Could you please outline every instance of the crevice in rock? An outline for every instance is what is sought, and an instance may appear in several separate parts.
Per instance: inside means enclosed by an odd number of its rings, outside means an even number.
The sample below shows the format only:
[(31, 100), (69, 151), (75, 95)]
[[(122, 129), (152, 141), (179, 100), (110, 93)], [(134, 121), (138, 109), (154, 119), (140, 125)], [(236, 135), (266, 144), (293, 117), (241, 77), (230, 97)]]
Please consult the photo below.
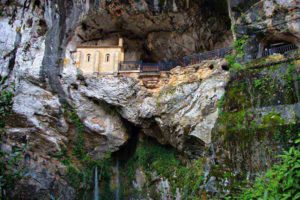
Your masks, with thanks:
[(83, 11), (77, 3), (75, 6), (73, 1), (50, 1), (45, 3), (48, 8), (48, 13), (50, 18), (47, 22), (48, 28), (48, 32), (46, 36), (45, 43), (45, 55), (43, 59), (40, 75), (41, 77), (41, 82), (48, 83), (53, 93), (58, 94), (61, 103), (69, 105), (66, 95), (61, 84), (60, 75), (63, 63), (63, 59), (65, 54), (65, 48), (69, 40), (72, 36), (75, 25), (80, 15)]
[(129, 135), (129, 138), (126, 143), (121, 146), (118, 151), (117, 151), (112, 154), (112, 157), (116, 160), (120, 161), (121, 163), (125, 163), (131, 157), (132, 157), (135, 152), (139, 139), (140, 129), (141, 131), (140, 127), (134, 125), (127, 120), (123, 118), (122, 117), (122, 121), (126, 128)]
[[(8, 71), (7, 76), (10, 77), (13, 70), (15, 66), (16, 62), (16, 58), (18, 49), (21, 43), (22, 39), (21, 29), (23, 25), (23, 21), (25, 12), (26, 11), (29, 9), (30, 5), (30, 1), (26, 0), (23, 5), (23, 7), (21, 17), (21, 23), (20, 27), (17, 28), (14, 45), (14, 49), (9, 53), (2, 58), (7, 59), (5, 58), (9, 57), (8, 66)], [(18, 8), (18, 7), (19, 6), (15, 5), (14, 13), (10, 21), (12, 24), (14, 23)], [(8, 6), (10, 2), (8, 0), (6, 3), (7, 7)]]
[(184, 154), (190, 159), (196, 159), (205, 155), (205, 143), (203, 141), (196, 137), (191, 135), (186, 135), (188, 136), (184, 136), (184, 142), (183, 146), (187, 148), (183, 149)]

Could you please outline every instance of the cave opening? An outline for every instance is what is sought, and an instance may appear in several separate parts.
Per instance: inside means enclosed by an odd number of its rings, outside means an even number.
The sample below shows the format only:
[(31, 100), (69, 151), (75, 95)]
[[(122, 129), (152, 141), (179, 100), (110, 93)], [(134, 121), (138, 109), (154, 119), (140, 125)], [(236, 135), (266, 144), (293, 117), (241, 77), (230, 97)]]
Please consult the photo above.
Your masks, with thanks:
[[(123, 124), (125, 125), (127, 132), (129, 136), (128, 140), (120, 147), (118, 151), (112, 153), (112, 157), (114, 162), (119, 161), (121, 166), (122, 166), (126, 165), (128, 161), (134, 157), (138, 148), (139, 147), (145, 143), (146, 143), (152, 146), (157, 146), (171, 151), (176, 150), (171, 145), (167, 144), (163, 144), (158, 141), (155, 137), (157, 137), (158, 136), (154, 136), (152, 137), (147, 135), (143, 132), (142, 128), (130, 122), (126, 119), (122, 118)], [(159, 132), (159, 131), (156, 126), (151, 126), (150, 128), (154, 130), (155, 132)]]
[[(162, 170), (162, 168), (171, 168), (178, 165), (184, 166), (183, 158), (173, 146), (159, 143), (155, 138), (145, 135), (141, 129), (126, 121), (127, 126), (130, 131), (130, 137), (126, 143), (116, 152), (112, 153), (113, 171), (111, 178), (112, 188), (114, 199), (143, 199), (147, 196), (140, 191), (148, 191), (149, 187), (152, 194), (158, 197), (153, 199), (160, 199), (159, 195), (156, 190), (157, 185), (159, 185), (160, 181), (170, 176), (165, 176), (162, 172), (170, 172), (167, 170)], [(157, 176), (154, 179), (153, 176)]]
[[(233, 38), (231, 31), (231, 21), (229, 17), (227, 1), (219, 1), (215, 0), (211, 1), (206, 0), (200, 1), (191, 1), (189, 7), (184, 3), (180, 1), (172, 1), (166, 0), (165, 6), (157, 12), (153, 12), (154, 2), (149, 0), (142, 10), (137, 2), (122, 1), (115, 3), (103, 4), (101, 9), (90, 13), (83, 18), (76, 30), (76, 41), (77, 45), (115, 45), (115, 41), (121, 37), (124, 39), (124, 61), (141, 61), (150, 63), (164, 61), (176, 60), (188, 55), (230, 46), (232, 42)], [(173, 9), (175, 2), (177, 9)]]
[(298, 48), (296, 44), (291, 40), (288, 39), (290, 38), (282, 39), (284, 38), (279, 38), (273, 37), (275, 38), (268, 38), (263, 40), (259, 43), (259, 47), (258, 58), (263, 57), (270, 55), (277, 54), (282, 54), (286, 52), (295, 50)]
[(129, 138), (126, 143), (121, 146), (118, 151), (112, 153), (112, 157), (115, 162), (117, 160), (122, 163), (121, 164), (125, 163), (132, 157), (136, 150), (138, 144), (140, 132), (141, 131), (140, 127), (134, 125), (127, 120), (123, 118), (122, 119), (124, 126), (125, 124), (126, 129), (129, 134)]

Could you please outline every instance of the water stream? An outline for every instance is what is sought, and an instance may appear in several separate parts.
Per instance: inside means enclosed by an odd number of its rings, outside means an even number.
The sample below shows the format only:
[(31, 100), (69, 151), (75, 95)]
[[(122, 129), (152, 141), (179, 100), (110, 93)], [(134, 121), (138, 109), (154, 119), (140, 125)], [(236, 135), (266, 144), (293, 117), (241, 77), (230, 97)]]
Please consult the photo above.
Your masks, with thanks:
[(100, 200), (99, 184), (98, 172), (97, 165), (95, 168), (94, 184), (94, 200)]

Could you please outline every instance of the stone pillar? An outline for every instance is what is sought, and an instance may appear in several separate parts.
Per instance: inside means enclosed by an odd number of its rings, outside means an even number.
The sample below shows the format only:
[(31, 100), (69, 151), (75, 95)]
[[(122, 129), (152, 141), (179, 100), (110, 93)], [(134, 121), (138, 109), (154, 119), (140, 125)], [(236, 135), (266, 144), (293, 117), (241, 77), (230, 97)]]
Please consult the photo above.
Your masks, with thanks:
[(112, 57), (113, 67), (113, 73), (119, 72), (118, 71), (118, 53), (117, 52), (112, 54), (113, 58)]
[(82, 61), (82, 52), (81, 51), (77, 51), (76, 53), (75, 60), (76, 67), (78, 67), (79, 68)]
[(94, 66), (93, 70), (94, 72), (98, 72), (99, 74), (99, 67), (100, 53), (99, 51), (96, 51), (95, 56)]
[(119, 42), (118, 45), (119, 47), (123, 47), (123, 38), (119, 38)]

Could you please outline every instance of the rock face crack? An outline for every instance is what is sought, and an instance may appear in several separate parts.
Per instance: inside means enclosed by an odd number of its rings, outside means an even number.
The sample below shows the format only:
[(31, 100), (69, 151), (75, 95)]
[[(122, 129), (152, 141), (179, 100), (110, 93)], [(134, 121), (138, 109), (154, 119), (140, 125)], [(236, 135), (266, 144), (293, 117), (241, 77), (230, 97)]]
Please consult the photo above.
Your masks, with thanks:
[[(23, 25), (23, 21), (22, 19), (21, 21), (21, 25), (17, 31), (16, 33), (14, 45), (14, 49), (11, 52), (4, 56), (4, 60), (6, 57), (10, 57), (8, 64), (8, 72), (7, 76), (10, 77), (12, 71), (13, 71), (16, 61), (16, 57), (19, 46), (22, 40), (22, 37), (21, 30), (20, 30)], [(23, 5), (23, 7), (21, 17), (23, 20), (25, 12), (26, 11), (27, 11), (29, 7), (30, 3), (30, 1), (28, 4), (28, 0), (26, 0)], [(17, 6), (14, 11), (15, 12), (17, 12)], [(11, 20), (13, 21), (15, 16), (13, 16)], [(9, 3), (8, 1), (7, 3)]]
[(65, 93), (61, 84), (60, 76), (64, 57), (65, 53), (65, 48), (73, 34), (73, 31), (81, 13), (83, 12), (82, 5), (75, 3), (72, 1), (57, 1), (47, 1), (45, 6), (48, 6), (47, 13), (48, 18), (47, 21), (47, 25), (49, 28), (45, 41), (45, 55), (42, 63), (41, 74), (41, 78), (43, 83), (47, 82), (49, 85), (53, 93), (58, 94), (59, 98), (62, 103), (68, 103), (67, 98)]

